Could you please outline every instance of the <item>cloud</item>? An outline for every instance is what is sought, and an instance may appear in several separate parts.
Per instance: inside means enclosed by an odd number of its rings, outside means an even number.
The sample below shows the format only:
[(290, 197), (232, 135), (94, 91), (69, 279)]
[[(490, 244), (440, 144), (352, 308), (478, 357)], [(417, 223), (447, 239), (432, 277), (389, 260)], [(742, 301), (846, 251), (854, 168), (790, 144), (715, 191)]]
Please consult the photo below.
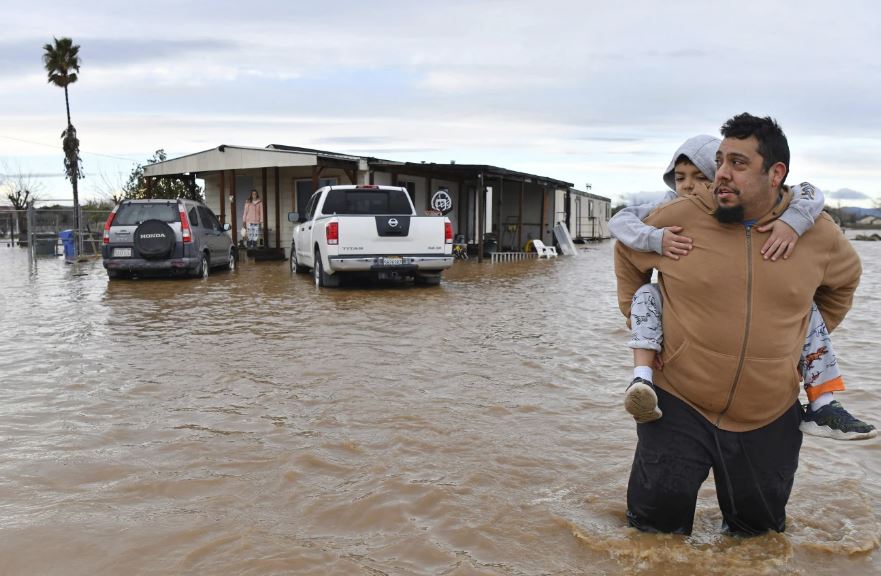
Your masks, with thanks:
[(226, 40), (208, 39), (176, 40), (168, 39), (108, 38), (89, 38), (75, 39), (81, 46), (80, 54), (83, 59), (97, 66), (112, 66), (122, 64), (129, 66), (147, 62), (159, 61), (166, 62), (173, 59), (184, 59), (195, 54), (213, 54), (228, 53), (241, 47), (235, 42)]
[(872, 197), (862, 192), (845, 188), (836, 191), (827, 193), (826, 196), (831, 199), (840, 200), (870, 200)]
[[(817, 0), (789, 0), (739, 7), (688, 0), (660, 5), (652, 0), (626, 2), (545, 0), (539, 9), (529, 0), (452, 0), (433, 2), (331, 0), (321, 3), (216, 0), (209, 9), (199, 3), (90, 0), (86, 6), (46, 0), (7, 11), (0, 55), (0, 155), (21, 156), (58, 143), (64, 112), (63, 92), (47, 85), (41, 62), (42, 46), (55, 34), (69, 36), (82, 46), (83, 70), (70, 94), (72, 115), (85, 147), (103, 154), (148, 156), (157, 148), (188, 153), (227, 143), (260, 146), (273, 142), (413, 160), (487, 163), (577, 183), (590, 182), (595, 193), (608, 196), (662, 187), (661, 172), (678, 144), (695, 133), (715, 133), (726, 118), (745, 110), (777, 117), (790, 137), (795, 177), (832, 191), (843, 187), (881, 194), (881, 66), (874, 60), (881, 47), (870, 0), (847, 0), (848, 8), (830, 21), (828, 3)], [(736, 35), (719, 31), (719, 22), (738, 21)]]
[(660, 202), (666, 194), (666, 192), (660, 191), (650, 192), (652, 191), (642, 191), (638, 192), (626, 193), (621, 195), (621, 200), (628, 205), (635, 205)]
[[(106, 38), (85, 36), (74, 38), (74, 43), (80, 45), (79, 55), (83, 66), (87, 72), (95, 69), (136, 66), (147, 62), (165, 62), (184, 59), (195, 54), (216, 54), (233, 51), (237, 48), (237, 44), (231, 41), (210, 39), (177, 40), (171, 39)], [(35, 68), (42, 71), (43, 45), (52, 42), (52, 36), (24, 38), (8, 41), (0, 41), (0, 76), (19, 75), (26, 71), (31, 71)]]

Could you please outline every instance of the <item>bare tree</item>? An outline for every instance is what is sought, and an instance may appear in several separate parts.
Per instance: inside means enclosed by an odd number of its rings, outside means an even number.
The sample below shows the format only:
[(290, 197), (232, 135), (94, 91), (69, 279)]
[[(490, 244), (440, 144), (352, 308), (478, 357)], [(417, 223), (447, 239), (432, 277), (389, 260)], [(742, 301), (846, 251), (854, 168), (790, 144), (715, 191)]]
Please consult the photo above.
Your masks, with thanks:
[(27, 233), (27, 222), (26, 211), (29, 204), (38, 200), (38, 194), (42, 188), (41, 183), (37, 181), (33, 175), (23, 172), (20, 167), (10, 168), (5, 162), (0, 165), (1, 172), (0, 177), (0, 185), (4, 190), (5, 196), (9, 201), (15, 211), (19, 234), (19, 241), (25, 240)]
[(92, 190), (100, 197), (102, 201), (111, 202), (115, 205), (125, 198), (125, 188), (126, 184), (125, 177), (121, 172), (109, 173), (99, 169), (97, 176), (92, 179)]

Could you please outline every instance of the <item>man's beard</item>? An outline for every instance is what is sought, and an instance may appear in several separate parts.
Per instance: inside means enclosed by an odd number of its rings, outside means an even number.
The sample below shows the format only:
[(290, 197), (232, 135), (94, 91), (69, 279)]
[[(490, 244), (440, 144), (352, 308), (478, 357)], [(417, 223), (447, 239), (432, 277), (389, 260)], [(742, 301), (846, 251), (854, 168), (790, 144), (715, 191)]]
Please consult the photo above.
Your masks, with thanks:
[(744, 209), (742, 205), (739, 204), (735, 206), (717, 206), (714, 214), (716, 219), (721, 223), (727, 224), (728, 223), (741, 223), (744, 219)]

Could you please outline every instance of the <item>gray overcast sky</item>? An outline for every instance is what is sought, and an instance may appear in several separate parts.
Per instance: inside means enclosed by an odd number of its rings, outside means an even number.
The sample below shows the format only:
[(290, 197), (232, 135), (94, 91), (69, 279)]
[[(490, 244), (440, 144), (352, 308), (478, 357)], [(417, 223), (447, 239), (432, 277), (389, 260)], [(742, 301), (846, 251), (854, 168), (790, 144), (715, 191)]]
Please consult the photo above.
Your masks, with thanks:
[[(0, 49), (0, 165), (5, 171), (61, 175), (60, 133), (65, 127), (63, 91), (47, 83), (41, 60), (43, 43), (67, 35), (81, 46), (81, 79), (70, 88), (72, 118), (80, 137), (87, 177), (81, 186), (87, 197), (126, 177), (135, 161), (142, 162), (160, 147), (174, 157), (226, 144), (257, 146), (279, 143), (401, 160), (491, 164), (569, 181), (617, 201), (639, 192), (663, 190), (661, 173), (679, 142), (696, 133), (716, 134), (726, 118), (743, 111), (776, 117), (788, 134), (793, 155), (791, 182), (808, 180), (828, 192), (881, 198), (881, 6), (871, 0), (803, 1), (561, 1), (336, 1), (88, 2), (0, 2), (5, 23)], [(69, 184), (59, 176), (42, 179), (43, 197), (69, 198)]]

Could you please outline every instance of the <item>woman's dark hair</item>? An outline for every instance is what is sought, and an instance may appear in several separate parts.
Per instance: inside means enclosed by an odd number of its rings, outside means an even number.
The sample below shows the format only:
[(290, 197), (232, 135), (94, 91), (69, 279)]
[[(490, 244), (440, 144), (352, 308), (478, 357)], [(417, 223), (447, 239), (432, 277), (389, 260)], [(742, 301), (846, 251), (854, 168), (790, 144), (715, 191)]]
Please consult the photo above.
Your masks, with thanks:
[(763, 157), (763, 168), (766, 173), (777, 162), (784, 163), (786, 170), (781, 186), (789, 173), (790, 153), (787, 139), (778, 123), (771, 117), (757, 117), (747, 113), (743, 113), (733, 117), (725, 122), (721, 128), (721, 133), (724, 138), (746, 139), (754, 135), (758, 142), (758, 153)]

